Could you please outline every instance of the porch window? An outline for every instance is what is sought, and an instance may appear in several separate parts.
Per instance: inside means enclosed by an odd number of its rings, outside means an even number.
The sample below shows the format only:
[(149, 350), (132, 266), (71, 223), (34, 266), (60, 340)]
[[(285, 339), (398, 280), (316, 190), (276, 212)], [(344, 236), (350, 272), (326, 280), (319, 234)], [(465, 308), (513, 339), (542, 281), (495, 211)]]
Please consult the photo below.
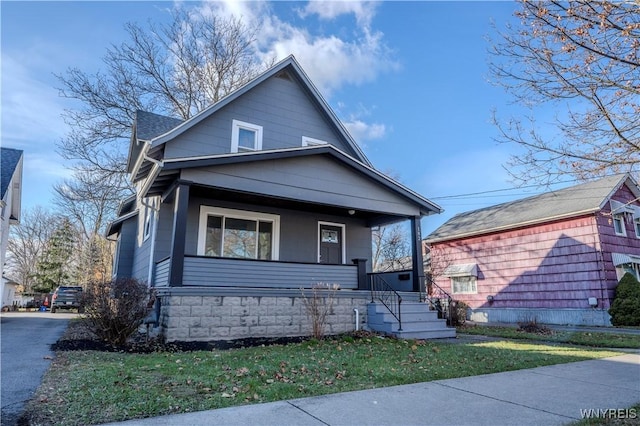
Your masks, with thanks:
[(237, 120), (233, 120), (232, 127), (232, 136), (231, 151), (232, 153), (262, 150), (262, 135), (263, 131), (262, 126)]
[(260, 213), (227, 209), (221, 209), (201, 206), (200, 225), (198, 243), (198, 255), (250, 259), (277, 260), (278, 250), (279, 216)]

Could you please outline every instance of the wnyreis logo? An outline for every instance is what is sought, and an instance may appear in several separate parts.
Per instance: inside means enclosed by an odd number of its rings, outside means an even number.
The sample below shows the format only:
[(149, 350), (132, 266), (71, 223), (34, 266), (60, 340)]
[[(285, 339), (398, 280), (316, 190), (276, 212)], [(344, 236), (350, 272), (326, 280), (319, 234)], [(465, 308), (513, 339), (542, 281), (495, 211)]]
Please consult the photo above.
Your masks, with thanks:
[(581, 409), (580, 414), (582, 419), (634, 419), (638, 418), (638, 414), (636, 408), (629, 408), (625, 409)]

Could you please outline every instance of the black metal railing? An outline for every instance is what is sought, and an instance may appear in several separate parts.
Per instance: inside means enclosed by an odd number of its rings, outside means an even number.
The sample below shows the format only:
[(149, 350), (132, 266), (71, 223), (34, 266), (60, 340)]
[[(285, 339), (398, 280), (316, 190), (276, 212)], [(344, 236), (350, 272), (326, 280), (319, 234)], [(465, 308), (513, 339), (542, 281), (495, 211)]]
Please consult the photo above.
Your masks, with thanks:
[(434, 282), (433, 281), (428, 284), (426, 300), (434, 310), (438, 311), (438, 317), (441, 318), (446, 319), (448, 325), (451, 323), (451, 303), (453, 299), (452, 296)]
[(399, 293), (392, 288), (380, 275), (372, 274), (370, 278), (371, 298), (373, 303), (377, 300), (381, 302), (396, 319), (399, 325), (398, 331), (402, 331), (401, 308), (402, 298)]

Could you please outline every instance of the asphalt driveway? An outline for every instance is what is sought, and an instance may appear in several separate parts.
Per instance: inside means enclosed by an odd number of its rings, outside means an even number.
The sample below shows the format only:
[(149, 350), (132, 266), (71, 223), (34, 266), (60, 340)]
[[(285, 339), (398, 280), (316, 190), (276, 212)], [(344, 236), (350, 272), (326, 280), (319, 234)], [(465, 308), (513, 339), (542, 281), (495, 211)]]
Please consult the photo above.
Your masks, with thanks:
[(0, 318), (0, 383), (1, 425), (6, 426), (15, 425), (27, 401), (31, 398), (41, 382), (43, 375), (47, 370), (54, 355), (50, 350), (50, 345), (56, 342), (64, 332), (68, 324), (69, 319), (78, 316), (74, 313), (61, 313), (36, 312), (32, 313), (1, 313)]

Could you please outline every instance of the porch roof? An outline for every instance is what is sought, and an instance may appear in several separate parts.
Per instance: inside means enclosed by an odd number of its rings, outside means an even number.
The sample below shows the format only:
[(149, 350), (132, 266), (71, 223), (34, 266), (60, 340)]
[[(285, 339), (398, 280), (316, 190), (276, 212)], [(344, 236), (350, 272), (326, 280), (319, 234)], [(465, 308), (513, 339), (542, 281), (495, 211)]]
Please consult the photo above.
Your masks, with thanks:
[[(256, 188), (265, 185), (266, 179), (260, 180), (254, 171), (253, 176), (241, 176), (240, 167), (244, 170), (257, 170), (268, 161), (275, 161), (297, 159), (310, 165), (315, 161), (324, 159), (326, 164), (333, 164), (337, 167), (348, 170), (347, 178), (354, 182), (366, 182), (369, 187), (381, 190), (408, 206), (422, 216), (442, 212), (441, 207), (426, 198), (379, 172), (370, 166), (355, 159), (331, 145), (323, 145), (263, 151), (166, 160), (155, 168), (154, 177), (143, 196), (166, 195), (175, 181), (180, 178), (188, 180), (186, 171), (201, 170), (217, 170), (227, 167), (220, 173), (228, 177), (228, 169), (229, 165), (238, 166), (233, 169), (235, 176), (229, 177), (250, 182), (243, 188), (224, 187), (220, 186), (220, 190), (235, 190), (259, 197), (275, 197), (285, 201), (296, 203), (310, 202), (314, 204), (344, 208), (351, 202), (357, 205), (356, 200), (348, 200), (348, 194), (330, 191), (317, 199), (305, 199), (304, 191), (316, 190), (307, 186), (309, 179), (313, 180), (313, 172), (295, 182), (269, 181), (267, 185), (279, 185), (290, 189), (287, 193), (279, 194), (259, 192)], [(371, 198), (373, 204), (384, 204), (372, 194), (358, 194), (359, 198)], [(372, 208), (378, 213), (395, 213), (391, 210), (386, 211)], [(348, 186), (352, 182), (344, 181), (344, 187)], [(212, 186), (216, 186), (217, 182), (212, 180)], [(282, 167), (284, 163), (274, 163)], [(331, 163), (326, 163), (326, 159), (330, 159)], [(199, 184), (204, 182), (193, 182)]]

